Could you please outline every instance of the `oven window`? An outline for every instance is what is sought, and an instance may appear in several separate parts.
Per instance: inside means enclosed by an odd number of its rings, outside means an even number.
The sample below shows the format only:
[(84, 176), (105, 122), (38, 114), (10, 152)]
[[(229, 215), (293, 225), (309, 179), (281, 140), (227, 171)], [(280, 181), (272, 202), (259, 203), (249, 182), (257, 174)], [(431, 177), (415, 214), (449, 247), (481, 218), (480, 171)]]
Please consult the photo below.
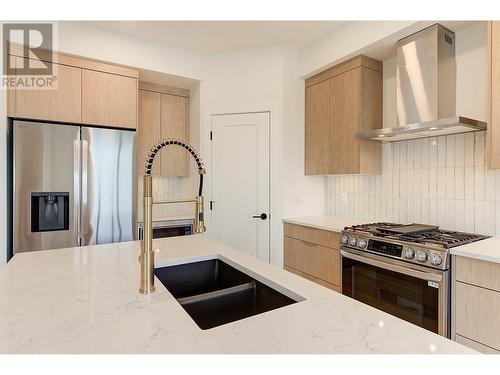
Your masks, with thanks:
[(438, 334), (438, 323), (439, 289), (429, 286), (427, 281), (355, 261), (347, 258), (342, 258), (342, 293), (355, 299)]

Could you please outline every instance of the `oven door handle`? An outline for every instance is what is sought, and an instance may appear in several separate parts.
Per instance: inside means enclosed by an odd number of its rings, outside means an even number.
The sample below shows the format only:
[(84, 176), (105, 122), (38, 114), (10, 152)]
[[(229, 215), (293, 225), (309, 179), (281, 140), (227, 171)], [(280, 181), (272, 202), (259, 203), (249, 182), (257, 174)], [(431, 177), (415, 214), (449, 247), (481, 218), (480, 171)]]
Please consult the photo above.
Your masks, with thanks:
[(395, 272), (401, 273), (409, 276), (428, 281), (440, 282), (443, 280), (443, 276), (437, 274), (420, 271), (384, 262), (378, 260), (363, 256), (351, 253), (341, 249), (340, 252), (342, 256), (350, 259), (371, 265), (376, 267), (381, 268)]

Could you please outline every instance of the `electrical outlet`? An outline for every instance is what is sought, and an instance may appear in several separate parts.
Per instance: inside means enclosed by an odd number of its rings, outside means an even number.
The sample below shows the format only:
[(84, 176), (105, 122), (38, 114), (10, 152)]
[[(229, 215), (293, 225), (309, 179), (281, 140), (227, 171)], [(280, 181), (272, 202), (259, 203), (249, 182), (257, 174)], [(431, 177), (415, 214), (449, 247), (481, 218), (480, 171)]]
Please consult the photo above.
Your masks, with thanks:
[(298, 206), (302, 205), (302, 196), (300, 195), (292, 195), (291, 200), (291, 204), (294, 206)]

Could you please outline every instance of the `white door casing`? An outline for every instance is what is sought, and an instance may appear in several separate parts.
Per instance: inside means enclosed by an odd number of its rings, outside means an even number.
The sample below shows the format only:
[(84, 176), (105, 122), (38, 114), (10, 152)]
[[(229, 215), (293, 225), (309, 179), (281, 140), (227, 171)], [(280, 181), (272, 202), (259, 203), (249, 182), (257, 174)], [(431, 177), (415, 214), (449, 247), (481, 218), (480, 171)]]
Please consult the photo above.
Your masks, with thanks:
[[(270, 261), (270, 245), (269, 241), (270, 219), (270, 158), (269, 138), (270, 116), (269, 112), (253, 113), (212, 115), (212, 142), (211, 146), (212, 158), (212, 194), (213, 208), (211, 212), (212, 218), (212, 234), (214, 239), (268, 262)], [(267, 215), (267, 219), (253, 218), (263, 213)]]

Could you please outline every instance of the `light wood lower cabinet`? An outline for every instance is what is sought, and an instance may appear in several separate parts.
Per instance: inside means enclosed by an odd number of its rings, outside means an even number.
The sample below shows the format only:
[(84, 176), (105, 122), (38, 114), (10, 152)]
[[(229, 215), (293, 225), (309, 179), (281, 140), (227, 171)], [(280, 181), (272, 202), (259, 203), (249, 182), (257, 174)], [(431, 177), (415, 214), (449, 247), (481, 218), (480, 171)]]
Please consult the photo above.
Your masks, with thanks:
[(500, 264), (456, 256), (455, 255), (452, 280), (452, 336), (455, 340), (482, 352), (500, 351)]
[(284, 269), (324, 286), (334, 290), (340, 293), (340, 255), (338, 247), (339, 241), (339, 234), (298, 225), (290, 224), (285, 224), (284, 251)]
[(96, 124), (114, 127), (136, 129), (137, 125), (137, 107), (138, 81), (134, 78), (96, 71), (86, 70), (82, 70), (82, 122), (86, 124)]

